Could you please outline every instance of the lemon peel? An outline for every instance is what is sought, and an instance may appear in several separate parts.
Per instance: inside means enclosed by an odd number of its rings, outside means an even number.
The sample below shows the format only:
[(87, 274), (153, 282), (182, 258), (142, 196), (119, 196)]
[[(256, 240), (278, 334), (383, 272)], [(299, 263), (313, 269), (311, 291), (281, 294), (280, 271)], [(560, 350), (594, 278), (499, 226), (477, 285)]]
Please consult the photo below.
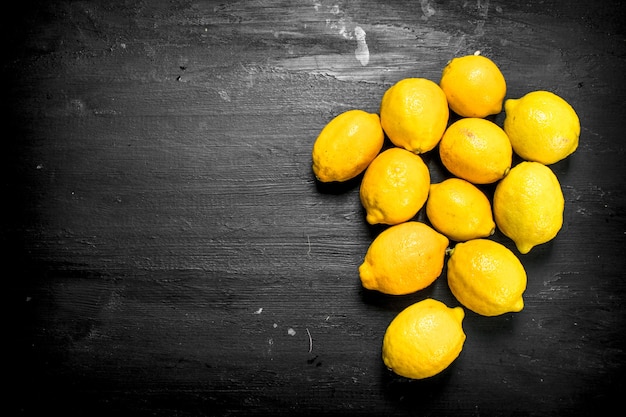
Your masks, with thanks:
[(359, 266), (359, 274), (363, 287), (369, 289), (392, 295), (405, 295), (425, 288), (434, 282), (442, 272), (445, 259), (445, 251), (449, 243), (447, 238), (424, 223), (414, 221), (410, 221), (387, 228), (374, 239), (367, 250), (363, 263)]
[(379, 116), (357, 109), (353, 109), (340, 114), (334, 118), (322, 129), (313, 146), (312, 155), (312, 169), (317, 179), (322, 182), (342, 182), (353, 178), (362, 173), (381, 150), (384, 142), (384, 133), (380, 124)]
[(449, 109), (445, 94), (436, 83), (425, 78), (407, 78), (399, 81), (386, 90), (381, 100), (380, 111), (381, 124), (385, 132), (393, 144), (417, 154), (425, 153), (433, 149), (439, 142), (447, 125), (449, 116)]
[(510, 312), (520, 312), (524, 306), (522, 295), (526, 288), (527, 276), (524, 268), (521, 262), (513, 252), (500, 243), (487, 239), (474, 239), (466, 242), (459, 243), (450, 251), (447, 266), (447, 278), (450, 289), (457, 300), (468, 309), (485, 316), (495, 316)]
[(538, 162), (524, 161), (512, 168), (505, 178), (498, 183), (494, 192), (493, 205), (494, 218), (497, 226), (503, 234), (512, 239), (521, 254), (526, 254), (534, 247), (552, 240), (557, 234), (563, 225), (564, 197), (558, 179), (550, 168)]
[(445, 370), (461, 353), (466, 337), (462, 325), (465, 314), (461, 307), (450, 308), (443, 303), (431, 298), (427, 298), (408, 307), (400, 312), (389, 324), (383, 337), (382, 356), (384, 364), (391, 370), (398, 375), (413, 379), (422, 379), (431, 377)]

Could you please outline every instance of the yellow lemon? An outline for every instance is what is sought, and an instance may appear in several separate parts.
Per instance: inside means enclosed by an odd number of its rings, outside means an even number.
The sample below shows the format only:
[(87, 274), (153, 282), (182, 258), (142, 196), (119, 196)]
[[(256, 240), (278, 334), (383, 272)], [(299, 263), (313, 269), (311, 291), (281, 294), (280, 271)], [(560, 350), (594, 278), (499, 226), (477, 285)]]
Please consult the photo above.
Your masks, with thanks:
[(510, 168), (512, 163), (512, 148), (509, 140), (504, 130), (491, 121), (479, 118), (464, 118), (455, 122), (447, 128), (439, 145), (439, 153), (443, 164), (452, 174), (475, 184), (486, 184), (495, 182), (503, 178)]
[(580, 122), (577, 114), (570, 104), (562, 98), (553, 93), (546, 91), (534, 91), (518, 99), (510, 99), (505, 102), (505, 113), (504, 128), (510, 139), (514, 151), (522, 158), (529, 161), (535, 161), (548, 165), (558, 162), (573, 153), (578, 147), (580, 131)]
[(535, 246), (549, 241), (555, 237), (562, 226), (563, 221), (564, 199), (558, 179), (549, 167), (537, 162), (530, 162), (524, 161), (512, 168), (505, 178), (498, 183), (494, 193), (493, 210), (496, 224), (503, 234), (512, 239), (521, 253), (526, 254)]
[(440, 85), (445, 94), (451, 110), (463, 117), (472, 117), (483, 118), (489, 115), (500, 113), (506, 92), (506, 85), (505, 78), (496, 64), (488, 58), (480, 55), (469, 55), (452, 59), (443, 69), (440, 81)]
[(458, 243), (450, 253), (447, 268), (448, 285), (452, 293), (463, 306), (481, 315), (488, 316), (495, 316), (510, 312), (519, 312), (524, 308), (524, 302), (522, 296), (527, 284), (527, 276), (523, 265), (513, 252), (500, 243), (486, 239), (475, 239), (462, 243)]
[(445, 235), (450, 239), (456, 241), (465, 241), (477, 238), (490, 236), (495, 230), (495, 225), (490, 202), (485, 194), (474, 185), (467, 181), (457, 178), (449, 178), (440, 183), (431, 185), (428, 199), (426, 203), (426, 214), (434, 228)]
[(393, 144), (418, 154), (426, 152), (434, 148), (439, 141), (447, 125), (449, 114), (448, 106), (445, 95), (439, 86), (432, 81), (422, 78), (408, 78), (399, 81), (388, 89), (384, 94), (381, 102), (380, 111), (381, 124), (385, 132)]
[(392, 295), (405, 295), (425, 288), (434, 282), (442, 272), (446, 250), (449, 242), (447, 238), (424, 223), (411, 221), (389, 227), (379, 234), (372, 242), (359, 269), (359, 273), (362, 284), (365, 288)]
[(383, 337), (382, 352), (382, 358), (385, 365), (395, 373), (401, 376), (413, 379), (421, 379), (431, 377), (445, 370), (459, 355), (462, 350), (466, 337), (462, 325), (465, 314), (461, 307), (450, 308), (441, 302), (433, 299), (426, 299), (410, 306), (403, 310), (391, 321)]
[(390, 148), (378, 155), (367, 168), (363, 177), (360, 188), (360, 199), (367, 214), (366, 219), (368, 223), (373, 224), (379, 223), (392, 225), (406, 221), (415, 216), (425, 203), (428, 195), (430, 183), (430, 174), (427, 166), (419, 156), (401, 148)]
[(372, 114), (356, 109), (347, 111), (335, 117), (322, 129), (313, 146), (312, 155), (312, 168), (315, 175), (322, 182), (346, 181), (355, 177), (364, 171), (371, 162), (378, 154), (382, 148), (384, 140), (384, 134), (377, 114)]

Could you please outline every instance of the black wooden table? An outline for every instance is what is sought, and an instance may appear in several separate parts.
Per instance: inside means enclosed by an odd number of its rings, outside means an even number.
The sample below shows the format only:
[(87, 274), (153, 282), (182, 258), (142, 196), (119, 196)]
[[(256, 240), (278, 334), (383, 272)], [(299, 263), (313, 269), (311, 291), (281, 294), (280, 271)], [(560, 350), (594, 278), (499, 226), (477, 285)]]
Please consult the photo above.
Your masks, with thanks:
[[(625, 150), (626, 47), (625, 10), (620, 1), (406, 1), (341, 0), (279, 1), (24, 1), (3, 13), (2, 120), (4, 143), (2, 170), (4, 279), (10, 301), (8, 315), (9, 415), (108, 415), (194, 416), (209, 415), (426, 415), (525, 416), (590, 415), (620, 399), (625, 390), (626, 239)], [(358, 197), (358, 179), (338, 187), (317, 184), (312, 174), (310, 151), (320, 129), (334, 116), (353, 107), (376, 113), (384, 90), (403, 77), (424, 77), (436, 81), (448, 59), (478, 51), (497, 62), (508, 82), (507, 97), (516, 98), (536, 89), (551, 90), (571, 102), (583, 124), (577, 153), (551, 167), (560, 179), (566, 201), (564, 225), (557, 238), (521, 257), (529, 278), (524, 311), (487, 319), (466, 310), (464, 351), (449, 369), (428, 381), (412, 381), (390, 374), (380, 359), (381, 338), (389, 322), (402, 308), (429, 296), (457, 306), (443, 275), (429, 288), (406, 297), (387, 297), (362, 289), (357, 270), (372, 239), (382, 229), (366, 225)], [(447, 175), (434, 153), (426, 156), (434, 183)], [(514, 248), (509, 240), (497, 232), (492, 238)], [(493, 119), (502, 125), (503, 113)]]

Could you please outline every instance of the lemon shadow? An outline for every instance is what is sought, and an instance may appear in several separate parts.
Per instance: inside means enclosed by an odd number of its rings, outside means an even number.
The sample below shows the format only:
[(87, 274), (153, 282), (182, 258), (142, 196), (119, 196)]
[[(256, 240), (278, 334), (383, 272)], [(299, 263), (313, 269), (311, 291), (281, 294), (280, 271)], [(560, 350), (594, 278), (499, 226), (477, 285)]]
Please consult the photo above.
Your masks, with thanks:
[(456, 359), (451, 365), (438, 374), (425, 379), (416, 380), (403, 377), (396, 374), (387, 368), (381, 360), (380, 372), (381, 390), (386, 401), (394, 405), (411, 410), (414, 415), (419, 415), (433, 409), (433, 404), (440, 402), (450, 384), (450, 381), (455, 372)]
[(322, 194), (336, 195), (345, 194), (359, 188), (364, 172), (351, 179), (341, 182), (336, 181), (334, 182), (323, 182), (316, 178), (314, 174), (310, 174), (314, 177), (316, 190)]
[(413, 304), (428, 298), (433, 298), (436, 291), (434, 283), (423, 289), (406, 295), (390, 295), (374, 290), (370, 290), (363, 287), (359, 282), (360, 288), (359, 292), (363, 302), (380, 310), (391, 311), (401, 311)]
[(519, 321), (521, 312), (515, 313), (507, 313), (497, 316), (486, 317), (472, 311), (464, 307), (465, 315), (463, 322), (463, 327), (466, 334), (471, 334), (474, 342), (477, 346), (483, 344), (487, 347), (501, 343), (505, 344), (513, 336), (519, 332), (524, 320)]

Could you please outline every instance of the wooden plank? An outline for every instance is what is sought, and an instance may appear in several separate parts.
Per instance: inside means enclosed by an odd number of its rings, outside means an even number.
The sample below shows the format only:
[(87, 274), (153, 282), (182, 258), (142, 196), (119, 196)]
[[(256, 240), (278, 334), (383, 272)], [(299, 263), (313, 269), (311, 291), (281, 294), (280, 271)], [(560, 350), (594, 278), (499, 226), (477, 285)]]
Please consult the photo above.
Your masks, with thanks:
[[(3, 63), (3, 120), (8, 132), (2, 182), (9, 213), (2, 222), (7, 268), (16, 307), (16, 361), (12, 410), (24, 414), (55, 410), (66, 414), (215, 415), (321, 415), (342, 413), (364, 415), (540, 415), (585, 414), (616, 401), (624, 386), (624, 279), (625, 204), (622, 129), (626, 58), (620, 2), (530, 1), (520, 4), (491, 1), (414, 2), (330, 1), (285, 2), (261, 0), (225, 2), (153, 1), (100, 2), (28, 1), (2, 26), (7, 39), (15, 39)], [(553, 166), (562, 184), (566, 200), (565, 224), (557, 239), (521, 258), (530, 277), (523, 312), (495, 318), (480, 317), (468, 311), (464, 324), (468, 339), (460, 357), (446, 372), (428, 381), (408, 381), (387, 371), (380, 358), (381, 338), (390, 320), (403, 308), (428, 296), (457, 306), (443, 275), (429, 288), (407, 297), (387, 297), (361, 289), (357, 270), (371, 241), (382, 228), (366, 225), (358, 197), (358, 179), (340, 187), (317, 184), (311, 172), (310, 150), (317, 134), (332, 117), (354, 107), (376, 113), (384, 90), (401, 78), (418, 76), (436, 80), (448, 59), (479, 50), (496, 61), (507, 78), (510, 98), (537, 89), (550, 89), (570, 101), (582, 119), (581, 146), (573, 156)], [(448, 176), (435, 154), (425, 156), (434, 182)], [(493, 238), (513, 247), (499, 232)]]

